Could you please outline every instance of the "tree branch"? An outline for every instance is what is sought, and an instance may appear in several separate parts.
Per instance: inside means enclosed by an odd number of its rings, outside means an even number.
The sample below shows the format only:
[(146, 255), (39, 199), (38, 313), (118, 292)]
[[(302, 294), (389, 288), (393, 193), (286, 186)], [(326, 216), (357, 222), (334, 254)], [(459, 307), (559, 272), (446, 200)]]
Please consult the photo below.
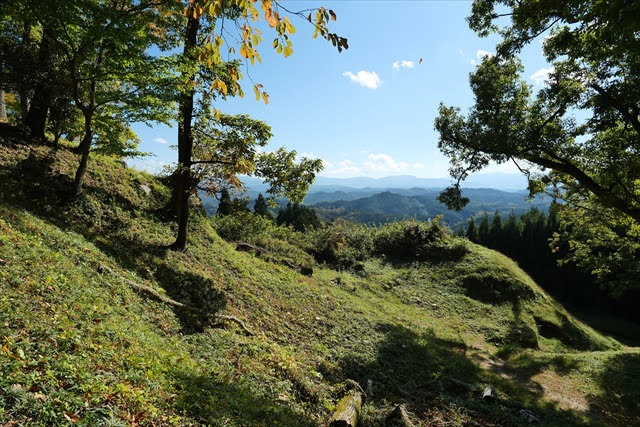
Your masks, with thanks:
[(640, 135), (640, 122), (637, 113), (634, 118), (634, 116), (627, 107), (619, 102), (608, 92), (604, 88), (595, 83), (589, 85), (595, 90), (606, 100), (608, 104), (620, 113), (629, 124), (633, 127), (636, 132)]

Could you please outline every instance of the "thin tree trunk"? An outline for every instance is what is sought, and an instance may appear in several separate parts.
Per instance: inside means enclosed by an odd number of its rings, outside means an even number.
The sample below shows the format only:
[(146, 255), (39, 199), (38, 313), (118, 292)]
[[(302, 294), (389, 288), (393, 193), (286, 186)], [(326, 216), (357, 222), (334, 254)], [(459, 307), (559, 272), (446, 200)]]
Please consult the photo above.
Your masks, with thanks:
[(7, 122), (6, 100), (4, 90), (0, 90), (0, 121), (3, 122)]
[(74, 195), (77, 196), (82, 192), (82, 184), (85, 173), (86, 172), (93, 134), (92, 122), (93, 112), (91, 111), (84, 111), (85, 125), (85, 133), (83, 139), (78, 147), (81, 155), (81, 160), (75, 175), (74, 184)]
[(50, 82), (48, 81), (51, 77), (51, 67), (53, 36), (53, 31), (48, 27), (43, 28), (43, 34), (38, 57), (38, 67), (42, 67), (42, 75), (37, 83), (30, 107), (26, 118), (25, 123), (29, 128), (31, 137), (45, 140), (45, 129), (50, 99)]
[[(195, 90), (191, 88), (196, 76), (192, 74), (188, 76), (189, 82), (187, 90), (183, 91), (180, 97), (180, 111), (178, 131), (178, 169), (175, 182), (174, 195), (178, 220), (178, 234), (176, 240), (170, 247), (176, 250), (185, 250), (188, 236), (189, 204), (189, 198), (192, 189), (191, 162), (193, 145), (192, 122)], [(199, 23), (198, 19), (190, 17), (187, 24), (185, 35), (185, 41), (183, 54), (188, 60), (193, 60), (193, 51), (196, 46)]]
[[(28, 114), (29, 108), (29, 104), (28, 91), (24, 83), (20, 84), (19, 93), (21, 113), (21, 121), (24, 123)], [(23, 33), (22, 42), (23, 48), (26, 52), (30, 49), (31, 37), (31, 21), (25, 21), (23, 28)]]

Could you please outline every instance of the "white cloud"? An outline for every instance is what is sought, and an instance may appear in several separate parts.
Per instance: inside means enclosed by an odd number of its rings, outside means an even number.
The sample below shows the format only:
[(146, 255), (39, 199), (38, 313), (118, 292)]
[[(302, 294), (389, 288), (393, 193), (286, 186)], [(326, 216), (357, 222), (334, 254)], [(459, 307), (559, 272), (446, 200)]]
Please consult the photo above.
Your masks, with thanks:
[(473, 59), (470, 61), (472, 65), (476, 65), (486, 56), (487, 56), (491, 57), (495, 55), (491, 52), (479, 49), (476, 52), (476, 59)]
[(530, 77), (534, 82), (536, 86), (540, 86), (546, 83), (549, 79), (549, 75), (555, 71), (553, 65), (552, 67), (546, 68), (542, 68), (533, 73)]
[(355, 82), (364, 87), (376, 90), (383, 82), (377, 74), (378, 73), (361, 70), (354, 74), (348, 70), (341, 75), (348, 77), (350, 80)]
[(401, 172), (406, 170), (410, 166), (404, 162), (400, 162), (396, 161), (393, 157), (387, 154), (383, 153), (372, 153), (367, 156), (367, 159), (364, 163), (364, 167), (368, 170), (375, 172)]
[(414, 68), (415, 64), (414, 62), (407, 60), (401, 60), (397, 61), (394, 61), (392, 65), (393, 69), (398, 70), (402, 68)]
[(166, 139), (159, 137), (157, 138), (155, 138), (154, 141), (155, 142), (162, 144), (167, 144), (168, 141)]
[(326, 175), (330, 176), (345, 177), (351, 177), (356, 176), (363, 175), (362, 169), (353, 162), (349, 160), (345, 160), (334, 163), (327, 162), (323, 171)]
[(339, 177), (369, 176), (378, 177), (401, 174), (416, 170), (420, 170), (425, 169), (425, 165), (417, 162), (413, 163), (409, 163), (397, 160), (390, 155), (385, 153), (367, 153), (366, 157), (361, 161), (355, 162), (351, 160), (344, 160), (332, 163), (325, 161), (325, 168), (322, 173), (326, 176)]

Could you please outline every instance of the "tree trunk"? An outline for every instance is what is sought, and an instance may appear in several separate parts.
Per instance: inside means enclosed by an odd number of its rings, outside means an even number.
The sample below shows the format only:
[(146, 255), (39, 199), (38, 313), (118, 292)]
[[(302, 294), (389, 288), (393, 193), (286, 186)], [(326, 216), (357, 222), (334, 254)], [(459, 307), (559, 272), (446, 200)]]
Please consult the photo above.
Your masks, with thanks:
[(342, 398), (337, 406), (336, 410), (329, 424), (330, 427), (355, 427), (358, 425), (362, 406), (362, 393), (355, 391)]
[(414, 426), (409, 417), (404, 405), (397, 405), (391, 413), (387, 417), (385, 421), (385, 427), (414, 427)]
[(78, 147), (78, 151), (81, 155), (81, 160), (75, 175), (74, 186), (74, 195), (76, 196), (80, 194), (82, 190), (82, 183), (87, 167), (90, 149), (93, 136), (92, 120), (93, 112), (91, 111), (84, 112), (85, 124), (85, 133), (83, 139)]
[(7, 122), (6, 100), (4, 90), (0, 90), (0, 122)]
[[(192, 189), (191, 162), (193, 145), (192, 124), (195, 91), (192, 84), (196, 79), (192, 73), (188, 78), (189, 83), (180, 96), (178, 136), (178, 165), (173, 196), (177, 210), (178, 226), (178, 234), (176, 240), (170, 247), (176, 250), (186, 250), (189, 213), (189, 198)], [(188, 60), (193, 60), (193, 51), (197, 43), (197, 35), (199, 28), (199, 20), (190, 16), (187, 25), (185, 35), (185, 42), (183, 54)]]
[(30, 135), (34, 138), (45, 140), (45, 129), (50, 99), (51, 60), (52, 56), (53, 33), (51, 28), (45, 27), (43, 30), (43, 34), (38, 57), (38, 66), (42, 68), (42, 73), (36, 86), (33, 98), (26, 118), (25, 123), (30, 129)]
[[(21, 122), (25, 123), (28, 113), (29, 109), (29, 105), (28, 90), (24, 82), (21, 82), (19, 90), (19, 94), (21, 113)], [(22, 45), (25, 52), (29, 51), (30, 47), (31, 39), (31, 21), (25, 21), (23, 26)]]

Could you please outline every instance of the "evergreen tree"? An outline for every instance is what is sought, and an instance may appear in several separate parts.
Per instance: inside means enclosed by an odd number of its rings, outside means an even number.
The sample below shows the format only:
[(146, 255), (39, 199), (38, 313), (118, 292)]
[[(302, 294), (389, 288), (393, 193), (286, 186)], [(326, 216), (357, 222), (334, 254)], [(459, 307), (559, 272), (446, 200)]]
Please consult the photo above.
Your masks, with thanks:
[(517, 218), (513, 210), (512, 210), (508, 217), (508, 218), (503, 227), (502, 237), (503, 241), (503, 251), (511, 257), (521, 237)]
[(490, 227), (489, 238), (489, 244), (491, 244), (493, 248), (499, 250), (503, 250), (505, 242), (504, 243), (503, 234), (502, 223), (500, 214), (498, 210), (496, 210), (493, 217)]
[(258, 196), (254, 205), (254, 212), (259, 215), (270, 217), (272, 216), (269, 212), (266, 200), (261, 193)]
[(218, 209), (217, 211), (217, 215), (223, 216), (231, 214), (231, 200), (229, 192), (227, 189), (222, 189), (220, 196)]
[(472, 216), (469, 220), (466, 233), (466, 237), (471, 241), (473, 242), (477, 242), (477, 232), (475, 224), (475, 220)]
[(316, 228), (320, 227), (321, 223), (317, 216), (316, 211), (313, 209), (297, 203), (293, 204), (289, 202), (284, 210), (280, 210), (276, 219), (278, 225), (287, 224), (285, 225), (290, 225), (297, 231), (303, 232), (311, 228)]
[(487, 213), (485, 212), (483, 215), (479, 225), (478, 226), (478, 235), (477, 239), (479, 244), (486, 246), (490, 239), (490, 231), (489, 218)]

